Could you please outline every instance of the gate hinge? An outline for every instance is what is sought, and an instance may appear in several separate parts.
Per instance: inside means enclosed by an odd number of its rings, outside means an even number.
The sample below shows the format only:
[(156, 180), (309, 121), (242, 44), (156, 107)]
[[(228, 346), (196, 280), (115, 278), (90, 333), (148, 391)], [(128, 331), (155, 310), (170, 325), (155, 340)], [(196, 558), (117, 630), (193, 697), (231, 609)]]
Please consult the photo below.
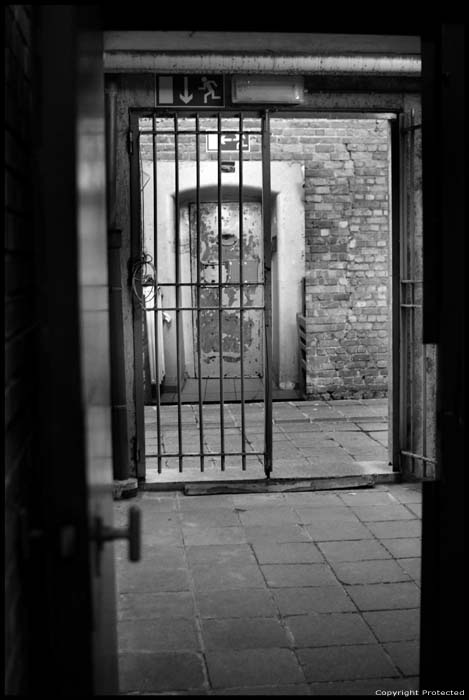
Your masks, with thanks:
[(412, 124), (410, 125), (402, 128), (403, 133), (406, 133), (414, 131), (421, 128), (422, 126), (422, 124)]
[(127, 135), (127, 144), (128, 152), (131, 156), (133, 153), (133, 132), (130, 128)]

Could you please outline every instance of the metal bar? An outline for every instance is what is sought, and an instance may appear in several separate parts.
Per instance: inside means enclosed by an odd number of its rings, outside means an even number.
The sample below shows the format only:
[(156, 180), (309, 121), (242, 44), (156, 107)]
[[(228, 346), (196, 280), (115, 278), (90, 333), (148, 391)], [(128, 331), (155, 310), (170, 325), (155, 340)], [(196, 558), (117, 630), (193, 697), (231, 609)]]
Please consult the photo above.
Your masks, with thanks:
[[(413, 196), (414, 180), (414, 131), (412, 128), (414, 120), (414, 110), (412, 109), (410, 114), (409, 141), (408, 154), (409, 180), (407, 184), (407, 195), (410, 199), (409, 206), (409, 212), (407, 234), (407, 243), (409, 247), (409, 258), (410, 276), (413, 277), (415, 273), (415, 260), (414, 251), (415, 241), (414, 218), (414, 200)], [(414, 453), (415, 445), (415, 380), (416, 366), (415, 319), (415, 314), (411, 312), (409, 321), (410, 329), (410, 380), (409, 384), (410, 398), (410, 451)], [(409, 308), (415, 308), (415, 286), (410, 286), (411, 300), (409, 304)], [(416, 466), (412, 460), (412, 473), (414, 473)]]
[(241, 442), (243, 455), (242, 458), (242, 471), (246, 470), (245, 444), (246, 440), (245, 429), (245, 405), (244, 382), (244, 335), (243, 322), (244, 318), (243, 314), (244, 298), (243, 273), (243, 248), (244, 244), (243, 237), (243, 154), (242, 147), (243, 125), (243, 117), (240, 113), (239, 120), (239, 217), (239, 265), (240, 321), (240, 369), (241, 409)]
[[(340, 109), (332, 112), (330, 107), (321, 108), (317, 107), (308, 108), (304, 104), (301, 109), (295, 107), (293, 108), (278, 104), (269, 111), (275, 112), (275, 119), (282, 118), (288, 119), (297, 118), (303, 119), (325, 118), (333, 120), (354, 119), (359, 115), (361, 119), (384, 119), (390, 121), (397, 120), (398, 116), (397, 112), (390, 112), (384, 108), (381, 110), (376, 109), (371, 112), (365, 112), (359, 107), (355, 109)], [(255, 119), (261, 119), (264, 113), (260, 107), (253, 107), (252, 109), (244, 110), (244, 118)], [(174, 106), (166, 108), (161, 106), (157, 109), (161, 119), (167, 118), (174, 116)], [(239, 107), (226, 107), (222, 110), (225, 116), (234, 118), (239, 115)], [(152, 116), (153, 112), (148, 110), (148, 108), (137, 108), (133, 111), (143, 118)], [(203, 118), (216, 118), (218, 114), (218, 110), (211, 112), (204, 109), (203, 114)], [(197, 112), (184, 111), (184, 119), (194, 118)]]
[(437, 461), (431, 458), (426, 457), (409, 451), (401, 450), (401, 454), (412, 457), (413, 458), (419, 459), (425, 462), (434, 463), (432, 464), (437, 464)]
[[(200, 292), (201, 288), (200, 275), (200, 173), (200, 147), (198, 133), (196, 136), (196, 265), (197, 285), (196, 289), (197, 307), (196, 315), (197, 319), (196, 330), (197, 328), (197, 355), (198, 377), (198, 394), (199, 416), (200, 460), (200, 468), (202, 473), (204, 470), (204, 452), (203, 445), (204, 441), (203, 418), (202, 374), (201, 365), (201, 346), (200, 331), (201, 327), (200, 316)], [(197, 113), (196, 117), (197, 133), (199, 125), (199, 116)]]
[[(285, 107), (279, 104), (270, 109), (271, 114), (275, 112), (275, 119), (326, 119), (331, 120), (354, 119), (358, 118), (374, 120), (380, 119), (392, 122), (397, 121), (398, 115), (396, 111), (391, 113), (385, 110), (370, 112), (365, 112), (360, 108), (353, 110), (342, 110), (331, 112), (329, 108), (311, 108), (303, 107), (302, 109)], [(244, 110), (243, 115), (245, 119), (257, 120), (262, 118), (263, 112), (261, 108), (251, 110)], [(158, 106), (159, 118), (169, 120), (174, 116), (174, 107), (167, 109)], [(237, 108), (223, 108), (223, 115), (228, 118), (235, 118), (239, 116), (239, 107)], [(136, 108), (133, 112), (137, 113), (142, 118), (151, 118), (153, 113), (144, 108)], [(218, 112), (210, 112), (203, 109), (203, 119), (216, 119)], [(184, 112), (184, 119), (194, 119), (198, 112)], [(262, 134), (262, 130), (248, 127), (244, 130), (248, 133)], [(200, 133), (218, 133), (214, 130), (201, 128)], [(144, 128), (140, 133), (147, 135), (151, 133), (151, 129)], [(187, 129), (180, 129), (180, 133), (194, 133), (194, 130)], [(171, 129), (160, 129), (165, 133), (173, 133)], [(231, 133), (227, 131), (223, 133)]]
[(263, 224), (264, 272), (264, 304), (265, 308), (264, 315), (265, 341), (264, 363), (265, 421), (265, 458), (264, 469), (266, 477), (269, 478), (272, 468), (272, 452), (273, 448), (272, 431), (272, 397), (271, 374), (272, 332), (272, 313), (271, 304), (272, 300), (271, 289), (271, 191), (270, 168), (270, 123), (268, 110), (265, 110), (263, 122), (262, 147), (262, 202)]
[(422, 308), (422, 305), (420, 304), (408, 303), (410, 304), (403, 303), (399, 305), (402, 307), (400, 308), (411, 308), (413, 309), (418, 308)]
[[(254, 452), (249, 451), (241, 452), (229, 452), (225, 451), (223, 452), (212, 452), (208, 453), (204, 452), (205, 456), (209, 455), (210, 457), (215, 456), (223, 456), (221, 455), (230, 456), (264, 456), (264, 452)], [(187, 452), (183, 455), (186, 457), (201, 457), (201, 453), (191, 452)], [(162, 455), (166, 458), (174, 458), (179, 457), (179, 453), (165, 453)], [(146, 457), (154, 457), (158, 455), (155, 453), (146, 453)]]
[(400, 274), (400, 259), (401, 211), (400, 181), (401, 161), (400, 155), (401, 147), (398, 121), (390, 122), (391, 154), (390, 192), (391, 200), (391, 275), (392, 279), (391, 288), (392, 335), (391, 340), (392, 396), (391, 400), (392, 414), (392, 444), (391, 460), (394, 473), (400, 469), (401, 412), (401, 388), (400, 381), (401, 359), (401, 313), (399, 307), (401, 292), (401, 288), (399, 284)]
[[(231, 282), (223, 283), (222, 282), (220, 286), (218, 283), (201, 283), (199, 285), (195, 282), (179, 282), (177, 286), (183, 287), (184, 286), (190, 286), (195, 287), (200, 286), (201, 288), (211, 288), (218, 289), (219, 286), (224, 287), (228, 287), (239, 286), (239, 284)], [(244, 282), (241, 286), (258, 286), (259, 282)], [(162, 283), (158, 286), (169, 286), (174, 287), (177, 285), (173, 282), (167, 283)]]
[(175, 129), (174, 134), (175, 156), (175, 256), (176, 301), (176, 357), (177, 379), (178, 411), (178, 435), (179, 457), (179, 472), (182, 472), (183, 468), (182, 427), (181, 406), (181, 383), (180, 360), (180, 289), (179, 282), (180, 276), (179, 245), (180, 241), (179, 208), (179, 174), (178, 151), (178, 117), (174, 114), (174, 119)]
[[(185, 306), (175, 307), (165, 306), (164, 309), (166, 311), (186, 311), (197, 310), (197, 306)], [(265, 310), (265, 306), (250, 306), (248, 307), (244, 306), (244, 310)], [(201, 311), (209, 310), (213, 310), (218, 311), (220, 307), (216, 306), (202, 306)], [(240, 310), (241, 307), (237, 306), (230, 306), (230, 310)]]
[[(427, 400), (426, 371), (426, 345), (422, 343), (422, 450), (425, 455), (427, 448), (427, 442), (426, 438), (427, 426), (427, 418), (426, 414)], [(424, 463), (423, 476), (426, 477), (426, 467)]]
[[(215, 130), (203, 130), (198, 129), (192, 130), (180, 129), (178, 133), (181, 135), (217, 135), (219, 131)], [(262, 135), (262, 130), (254, 130), (246, 129), (244, 133), (251, 135)], [(223, 135), (236, 135), (240, 132), (236, 130), (223, 130)], [(169, 129), (160, 129), (159, 133), (167, 135), (173, 135), (175, 132)], [(142, 135), (151, 135), (157, 133), (152, 130), (144, 130), (139, 132)], [(196, 119), (197, 117), (200, 115), (196, 115)]]
[[(143, 309), (133, 294), (133, 329), (134, 363), (135, 435), (133, 442), (133, 457), (136, 467), (136, 474), (138, 479), (145, 479), (145, 430), (143, 384)], [(141, 207), (139, 161), (139, 154), (140, 146), (138, 132), (138, 117), (132, 113), (130, 126), (133, 133), (137, 135), (137, 146), (130, 155), (131, 203), (131, 254), (133, 263), (141, 258), (142, 246)], [(136, 287), (140, 297), (142, 292), (140, 279), (135, 279)]]
[(123, 320), (121, 255), (122, 233), (116, 223), (116, 196), (117, 174), (116, 168), (117, 146), (117, 86), (115, 81), (111, 81), (105, 92), (106, 102), (106, 155), (107, 217), (107, 230), (109, 299), (110, 368), (111, 390), (111, 412), (113, 463), (113, 478), (117, 480), (125, 480), (129, 478), (129, 450), (126, 390), (126, 362), (124, 344), (124, 329)]
[(422, 208), (424, 239), (423, 256), (423, 343), (438, 343), (440, 339), (440, 312), (442, 292), (442, 284), (441, 263), (443, 250), (441, 193), (443, 184), (441, 176), (443, 163), (427, 155), (441, 153), (440, 133), (441, 125), (441, 68), (439, 64), (439, 51), (434, 43), (426, 37), (422, 39), (422, 77), (421, 110), (425, 118), (425, 129), (422, 129), (421, 148), (424, 155), (422, 161)]
[[(406, 445), (408, 432), (408, 388), (407, 384), (408, 366), (407, 348), (408, 344), (406, 319), (399, 306), (402, 302), (404, 297), (404, 291), (401, 285), (396, 285), (396, 295), (398, 303), (395, 307), (399, 315), (399, 339), (395, 346), (397, 350), (393, 358), (396, 362), (396, 371), (398, 375), (399, 396), (398, 409), (398, 421), (399, 427), (397, 453), (400, 458), (402, 448)], [(399, 158), (399, 177), (397, 187), (399, 194), (399, 240), (395, 242), (398, 252), (398, 261), (396, 261), (397, 272), (399, 281), (401, 277), (408, 278), (406, 260), (407, 203), (406, 198), (406, 172), (405, 168), (406, 154), (406, 141), (403, 131), (405, 124), (405, 115), (400, 115), (399, 119), (398, 148), (396, 146), (396, 154)]]
[[(158, 458), (157, 469), (160, 474), (162, 470), (162, 459), (161, 454), (162, 450), (161, 441), (161, 422), (160, 399), (159, 366), (159, 351), (158, 314), (163, 312), (158, 310), (158, 239), (157, 235), (158, 223), (157, 200), (157, 156), (156, 127), (154, 126), (155, 132), (152, 137), (153, 155), (153, 255), (155, 275), (154, 285), (155, 293), (154, 322), (155, 344), (155, 360), (156, 404), (157, 433), (158, 451)], [(153, 123), (155, 126), (155, 116), (153, 116)]]
[(225, 470), (224, 443), (224, 418), (223, 355), (222, 310), (222, 257), (223, 253), (222, 244), (222, 214), (221, 191), (221, 113), (218, 113), (218, 140), (217, 163), (217, 195), (218, 217), (218, 294), (219, 312), (218, 316), (219, 320), (219, 359), (220, 375), (219, 379), (220, 395), (220, 427), (221, 461), (221, 471)]

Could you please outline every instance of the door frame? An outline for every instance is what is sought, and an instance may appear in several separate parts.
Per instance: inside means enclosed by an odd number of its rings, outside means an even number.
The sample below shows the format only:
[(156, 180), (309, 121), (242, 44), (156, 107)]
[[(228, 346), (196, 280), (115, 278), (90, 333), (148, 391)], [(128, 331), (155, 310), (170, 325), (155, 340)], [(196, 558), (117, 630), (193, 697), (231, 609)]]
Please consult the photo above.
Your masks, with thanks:
[[(261, 109), (269, 115), (265, 121), (270, 136), (270, 117), (290, 119), (294, 118), (349, 119), (387, 119), (390, 125), (389, 142), (391, 156), (389, 190), (391, 200), (389, 209), (390, 233), (388, 251), (391, 261), (388, 290), (390, 327), (388, 361), (388, 425), (390, 429), (390, 441), (388, 449), (389, 461), (393, 473), (400, 473), (401, 465), (400, 453), (402, 436), (401, 425), (401, 382), (399, 301), (400, 297), (399, 281), (402, 222), (401, 187), (401, 173), (399, 115), (404, 112), (404, 108), (375, 108), (370, 111), (363, 109), (352, 111), (348, 109), (323, 109), (303, 107), (297, 110), (286, 106), (275, 105), (274, 111), (270, 112), (272, 105), (266, 104), (245, 110), (228, 107), (212, 110), (228, 115), (242, 111), (244, 116), (258, 116)], [(138, 196), (139, 174), (138, 143), (136, 137), (138, 133), (138, 118), (158, 113), (188, 115), (187, 109), (147, 108), (129, 108), (129, 139), (131, 198), (131, 254), (133, 262), (139, 258), (141, 251), (142, 235), (140, 223), (140, 201)], [(142, 342), (138, 329), (142, 322), (142, 315), (138, 310), (133, 315), (134, 370), (134, 387), (136, 430), (134, 456), (139, 481), (145, 482), (145, 428), (143, 394), (143, 382), (138, 382), (137, 377), (143, 377)], [(266, 354), (272, 358), (272, 332), (266, 334)], [(272, 420), (266, 421), (265, 438), (272, 445)], [(271, 383), (272, 377), (270, 371), (268, 397), (270, 407), (272, 403)], [(268, 221), (263, 222), (265, 229), (271, 225), (269, 208)], [(272, 464), (271, 457), (267, 467), (270, 473)], [(270, 140), (267, 159), (270, 165)], [(271, 237), (264, 232), (264, 242)], [(264, 174), (270, 177), (270, 169)], [(270, 332), (272, 329), (272, 319), (270, 318)], [(270, 346), (267, 351), (267, 341)]]

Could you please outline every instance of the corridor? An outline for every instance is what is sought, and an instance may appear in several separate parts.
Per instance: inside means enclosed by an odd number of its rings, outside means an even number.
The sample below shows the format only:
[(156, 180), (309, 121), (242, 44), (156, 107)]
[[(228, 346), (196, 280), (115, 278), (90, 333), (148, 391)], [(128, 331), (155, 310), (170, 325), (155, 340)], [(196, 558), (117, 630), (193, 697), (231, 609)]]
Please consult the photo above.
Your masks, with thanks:
[[(376, 690), (401, 690), (418, 688), (421, 511), (419, 484), (381, 484), (371, 488), (351, 490), (188, 496), (178, 492), (140, 492), (135, 501), (142, 511), (143, 551), (140, 563), (128, 563), (125, 543), (116, 544), (120, 689), (121, 694), (278, 695), (375, 694)], [(114, 502), (116, 526), (125, 524), (129, 502), (124, 500)]]

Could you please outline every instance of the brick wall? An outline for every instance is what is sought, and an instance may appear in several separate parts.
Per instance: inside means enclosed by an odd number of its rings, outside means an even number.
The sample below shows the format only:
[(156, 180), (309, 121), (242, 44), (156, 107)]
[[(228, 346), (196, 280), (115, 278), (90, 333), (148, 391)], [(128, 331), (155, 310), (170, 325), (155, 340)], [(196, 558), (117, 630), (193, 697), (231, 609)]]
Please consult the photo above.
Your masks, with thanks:
[(352, 123), (339, 122), (314, 130), (313, 158), (306, 162), (305, 175), (307, 248), (306, 253), (306, 314), (307, 360), (306, 392), (311, 397), (328, 396), (335, 398), (367, 398), (385, 396), (387, 392), (388, 349), (389, 205), (389, 151), (387, 122), (363, 121)]
[[(357, 119), (339, 120), (302, 119), (292, 120), (273, 118), (271, 122), (271, 159), (301, 162), (305, 168), (305, 225), (306, 239), (305, 262), (306, 280), (305, 285), (307, 352), (306, 394), (312, 398), (368, 398), (385, 396), (387, 392), (388, 358), (389, 186), (389, 160), (388, 123), (384, 120)], [(158, 160), (174, 160), (174, 139), (172, 135), (160, 132), (156, 142)], [(195, 160), (195, 136), (180, 133), (178, 140), (178, 152), (180, 160)], [(244, 160), (258, 160), (261, 156), (261, 136), (251, 135), (250, 152), (244, 153)], [(207, 152), (205, 137), (200, 137), (200, 157), (202, 161), (217, 159), (217, 152)], [(152, 160), (151, 136), (143, 138), (143, 157)], [(260, 128), (260, 121), (245, 120), (244, 129)], [(158, 129), (172, 129), (173, 120), (160, 120)], [(238, 121), (223, 120), (223, 128), (238, 128)], [(223, 160), (237, 160), (238, 154), (223, 151)], [(203, 122), (203, 128), (216, 128), (216, 120), (212, 120)]]
[(27, 625), (23, 587), (24, 573), (20, 550), (19, 513), (27, 504), (26, 488), (31, 470), (35, 444), (33, 410), (35, 395), (35, 354), (37, 319), (35, 300), (37, 289), (35, 278), (35, 246), (33, 236), (31, 204), (31, 139), (32, 111), (31, 54), (32, 6), (5, 6), (6, 129), (5, 134), (5, 436), (5, 689), (8, 694), (24, 693), (27, 681)]

